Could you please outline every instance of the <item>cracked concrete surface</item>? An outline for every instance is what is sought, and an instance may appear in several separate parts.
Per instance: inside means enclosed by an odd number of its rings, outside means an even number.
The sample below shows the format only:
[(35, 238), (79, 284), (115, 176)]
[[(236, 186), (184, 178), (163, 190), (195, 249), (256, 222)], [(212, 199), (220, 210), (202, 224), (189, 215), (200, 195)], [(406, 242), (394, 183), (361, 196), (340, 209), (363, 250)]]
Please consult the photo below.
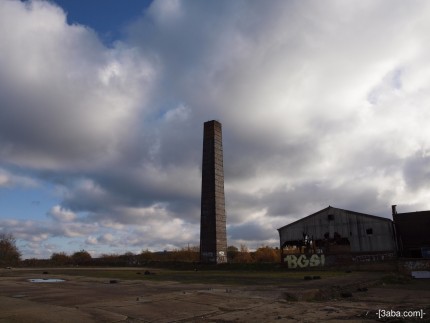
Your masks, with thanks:
[[(120, 280), (115, 284), (110, 284), (108, 279), (72, 276), (51, 277), (66, 279), (61, 283), (31, 283), (27, 279), (36, 277), (24, 270), (17, 270), (4, 276), (0, 270), (0, 322), (124, 322), (294, 322), (335, 321), (370, 322), (379, 320), (375, 313), (380, 309), (397, 309), (402, 310), (423, 309), (428, 315), (418, 322), (430, 322), (430, 280), (413, 280), (405, 284), (378, 284), (384, 273), (370, 273), (360, 272), (342, 276), (324, 277), (320, 280), (310, 281), (286, 281), (282, 284), (270, 285), (227, 285), (189, 284), (167, 281), (156, 282), (142, 279), (138, 280)], [(341, 291), (349, 291), (352, 297), (341, 298)]]

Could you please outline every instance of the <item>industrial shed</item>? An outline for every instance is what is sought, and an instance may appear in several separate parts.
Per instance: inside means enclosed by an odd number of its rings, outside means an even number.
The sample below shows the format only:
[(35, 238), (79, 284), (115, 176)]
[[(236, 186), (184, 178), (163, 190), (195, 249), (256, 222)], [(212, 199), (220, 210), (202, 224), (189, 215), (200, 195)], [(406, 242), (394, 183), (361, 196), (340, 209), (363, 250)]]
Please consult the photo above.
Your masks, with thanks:
[(418, 258), (430, 258), (430, 211), (421, 211), (413, 212), (397, 213), (395, 204), (392, 207), (393, 219), (395, 224), (400, 255), (403, 257)]
[[(330, 206), (317, 212), (278, 229), (283, 261), (293, 259), (293, 264), (304, 264), (308, 266), (324, 264), (326, 256), (335, 255), (350, 255), (350, 260), (354, 254), (356, 259), (360, 259), (360, 256), (365, 257), (361, 259), (382, 260), (387, 256), (395, 257), (397, 250), (393, 221), (387, 218), (380, 217), (337, 208)], [(283, 257), (286, 255), (294, 255), (291, 257)], [(375, 257), (379, 254), (380, 257)]]

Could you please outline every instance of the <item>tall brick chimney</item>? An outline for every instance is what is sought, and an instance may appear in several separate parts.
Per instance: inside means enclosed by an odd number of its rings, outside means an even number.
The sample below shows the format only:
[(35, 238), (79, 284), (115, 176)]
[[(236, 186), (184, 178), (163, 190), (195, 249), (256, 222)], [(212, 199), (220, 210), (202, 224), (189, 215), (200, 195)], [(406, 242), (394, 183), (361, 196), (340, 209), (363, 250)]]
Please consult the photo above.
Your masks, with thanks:
[(204, 123), (203, 147), (202, 170), (201, 212), (200, 249), (200, 261), (204, 263), (223, 263), (227, 262), (226, 214), (225, 209), (224, 183), (223, 160), (222, 135), (222, 126), (220, 122), (213, 120)]

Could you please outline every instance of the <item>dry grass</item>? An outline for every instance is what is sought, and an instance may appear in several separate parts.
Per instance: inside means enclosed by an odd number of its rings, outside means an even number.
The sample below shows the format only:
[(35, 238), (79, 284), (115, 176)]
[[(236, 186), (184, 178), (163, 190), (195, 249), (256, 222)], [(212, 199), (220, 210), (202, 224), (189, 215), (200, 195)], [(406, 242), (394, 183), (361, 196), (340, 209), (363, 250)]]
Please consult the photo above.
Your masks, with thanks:
[[(180, 270), (164, 269), (142, 268), (88, 268), (80, 267), (78, 268), (33, 268), (17, 269), (13, 270), (13, 276), (15, 276), (20, 272), (25, 275), (32, 274), (36, 276), (41, 275), (46, 272), (51, 276), (78, 276), (95, 278), (125, 280), (173, 281), (184, 283), (218, 284), (237, 285), (281, 285), (284, 283), (302, 282), (307, 275), (320, 276), (322, 280), (327, 277), (349, 275), (344, 272), (338, 271), (312, 271), (311, 273), (296, 271), (267, 271), (225, 270)], [(3, 271), (1, 276), (6, 276), (12, 272)]]

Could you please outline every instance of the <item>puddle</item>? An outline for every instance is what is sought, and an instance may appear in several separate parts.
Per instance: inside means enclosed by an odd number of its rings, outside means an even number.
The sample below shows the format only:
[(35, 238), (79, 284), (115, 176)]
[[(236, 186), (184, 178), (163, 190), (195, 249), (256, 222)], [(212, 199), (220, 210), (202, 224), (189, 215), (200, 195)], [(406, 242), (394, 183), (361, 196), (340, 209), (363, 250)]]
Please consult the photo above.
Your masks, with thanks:
[(66, 280), (62, 279), (55, 279), (51, 278), (49, 279), (28, 279), (29, 282), (36, 283), (52, 283), (63, 282)]
[(411, 274), (413, 278), (423, 279), (428, 278), (430, 278), (430, 271), (412, 271)]

